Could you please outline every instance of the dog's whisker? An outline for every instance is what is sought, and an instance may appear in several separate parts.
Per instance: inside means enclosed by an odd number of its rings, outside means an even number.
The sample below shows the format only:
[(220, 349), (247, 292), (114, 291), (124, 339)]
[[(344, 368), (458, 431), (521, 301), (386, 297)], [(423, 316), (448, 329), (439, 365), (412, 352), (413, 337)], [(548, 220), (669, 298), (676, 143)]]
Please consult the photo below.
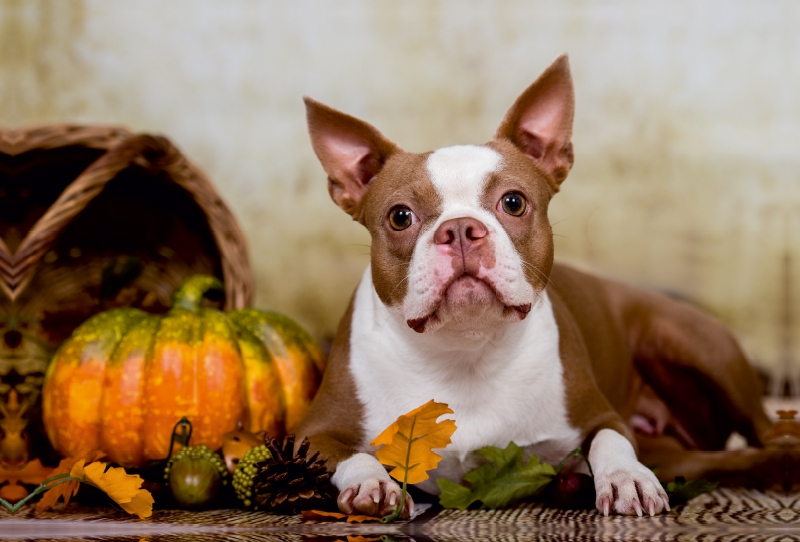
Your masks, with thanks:
[(535, 272), (539, 274), (539, 275), (543, 280), (545, 284), (545, 288), (551, 281), (551, 277), (534, 265), (528, 262), (521, 260), (524, 264), (528, 266), (528, 268)]
[[(389, 296), (390, 298), (400, 286), (403, 282), (409, 279), (409, 275), (406, 275), (403, 279), (402, 278), (390, 293)], [(382, 309), (388, 311), (390, 307), (384, 305), (384, 306), (373, 309), (370, 309), (374, 312), (378, 312), (377, 311)]]
[(391, 297), (400, 286), (404, 282), (410, 278), (411, 277), (407, 274), (403, 279), (402, 278), (390, 293), (388, 297)]
[(547, 305), (552, 309), (552, 305), (549, 303), (547, 299), (542, 296), (539, 292), (535, 292), (535, 295), (540, 299)]
[(534, 265), (524, 260), (520, 259), (520, 262), (527, 268), (536, 273), (538, 273), (539, 277), (544, 281), (546, 287), (551, 281), (550, 277), (543, 272)]

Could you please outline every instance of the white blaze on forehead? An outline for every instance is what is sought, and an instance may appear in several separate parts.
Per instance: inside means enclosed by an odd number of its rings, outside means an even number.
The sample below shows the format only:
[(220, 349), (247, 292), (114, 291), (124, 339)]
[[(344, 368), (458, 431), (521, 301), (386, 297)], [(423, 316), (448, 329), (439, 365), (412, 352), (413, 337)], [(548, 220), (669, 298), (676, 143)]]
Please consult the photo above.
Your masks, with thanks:
[(417, 240), (408, 273), (408, 290), (401, 308), (406, 321), (429, 317), (434, 313), (455, 270), (452, 265), (452, 256), (445, 250), (440, 250), (434, 240), (435, 233), (444, 221), (459, 218), (474, 218), (484, 224), (488, 233), (489, 249), (494, 251), (496, 265), (491, 268), (481, 268), (476, 277), (493, 285), (501, 302), (510, 307), (523, 306), (534, 302), (534, 289), (527, 281), (520, 256), (492, 208), (483, 208), (482, 198), (491, 175), (500, 171), (503, 163), (501, 154), (486, 146), (465, 145), (442, 148), (432, 153), (425, 163), (431, 181), (442, 201), (441, 213), (431, 225), (421, 232)]
[(470, 207), (478, 207), (480, 203), (480, 196), (491, 173), (497, 171), (502, 161), (499, 153), (489, 147), (470, 145), (459, 145), (440, 149), (434, 152), (429, 156), (426, 166), (432, 182), (441, 196), (446, 207), (460, 204)]

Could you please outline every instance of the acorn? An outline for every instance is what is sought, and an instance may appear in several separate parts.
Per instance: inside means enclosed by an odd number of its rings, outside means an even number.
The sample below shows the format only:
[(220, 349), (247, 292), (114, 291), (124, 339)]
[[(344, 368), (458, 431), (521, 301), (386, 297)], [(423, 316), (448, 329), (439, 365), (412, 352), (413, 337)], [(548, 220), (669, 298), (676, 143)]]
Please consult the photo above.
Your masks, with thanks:
[(228, 473), (225, 464), (220, 456), (205, 445), (185, 447), (173, 455), (166, 466), (164, 476), (167, 481), (173, 498), (178, 505), (185, 508), (200, 508), (206, 506), (213, 500), (221, 486), (227, 484)]
[(253, 480), (258, 470), (257, 463), (263, 462), (273, 457), (266, 445), (262, 445), (249, 449), (238, 462), (234, 471), (232, 484), (236, 494), (240, 501), (248, 508), (255, 508), (255, 501), (253, 498)]

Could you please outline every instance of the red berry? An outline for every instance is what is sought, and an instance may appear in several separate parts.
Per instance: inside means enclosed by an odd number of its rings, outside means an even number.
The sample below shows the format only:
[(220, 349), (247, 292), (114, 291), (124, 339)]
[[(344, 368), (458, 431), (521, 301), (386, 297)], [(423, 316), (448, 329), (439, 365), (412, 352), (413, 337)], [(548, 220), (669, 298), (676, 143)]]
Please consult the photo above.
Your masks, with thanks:
[(565, 509), (589, 509), (595, 507), (595, 491), (593, 478), (585, 474), (572, 472), (572, 473), (561, 473), (556, 480), (556, 484), (554, 498), (554, 503), (557, 507)]

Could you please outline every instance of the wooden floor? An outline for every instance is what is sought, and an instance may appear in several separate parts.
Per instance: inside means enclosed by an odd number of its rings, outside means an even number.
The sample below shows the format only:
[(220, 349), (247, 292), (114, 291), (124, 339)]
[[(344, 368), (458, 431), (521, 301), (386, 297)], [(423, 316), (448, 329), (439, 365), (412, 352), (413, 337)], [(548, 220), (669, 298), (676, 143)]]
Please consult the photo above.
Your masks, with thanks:
[(341, 540), (355, 542), (386, 540), (450, 541), (487, 540), (607, 541), (626, 540), (701, 541), (705, 542), (758, 540), (779, 542), (800, 541), (800, 496), (750, 490), (720, 489), (658, 517), (603, 517), (593, 511), (564, 511), (536, 504), (526, 504), (504, 511), (477, 511), (431, 510), (409, 523), (386, 526), (304, 522), (299, 516), (280, 516), (267, 513), (236, 510), (215, 510), (202, 512), (158, 511), (148, 520), (141, 520), (113, 510), (83, 509), (72, 505), (65, 510), (36, 514), (33, 509), (22, 511), (16, 516), (4, 515), (0, 521), (0, 540), (121, 540), (158, 542), (177, 541), (282, 541)]

